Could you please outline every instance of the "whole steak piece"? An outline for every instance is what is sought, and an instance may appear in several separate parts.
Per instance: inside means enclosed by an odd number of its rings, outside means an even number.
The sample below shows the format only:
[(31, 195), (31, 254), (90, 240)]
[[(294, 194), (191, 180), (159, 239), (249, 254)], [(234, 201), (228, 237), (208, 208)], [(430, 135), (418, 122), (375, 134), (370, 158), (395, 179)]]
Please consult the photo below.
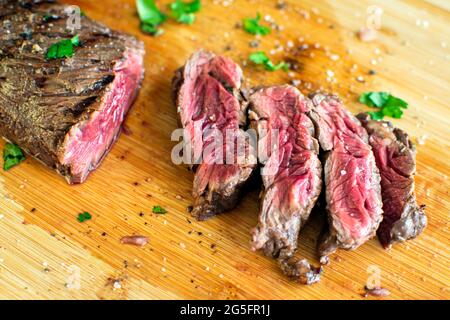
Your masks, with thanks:
[[(97, 168), (119, 135), (124, 117), (136, 96), (143, 76), (143, 44), (132, 37), (116, 32), (82, 15), (80, 29), (72, 32), (66, 28), (68, 17), (65, 11), (67, 6), (55, 4), (48, 1), (26, 1), (0, 0), (0, 96), (0, 135), (18, 145), (28, 153), (66, 178), (70, 184), (84, 182), (91, 171)], [(79, 38), (80, 45), (74, 48), (74, 55), (70, 58), (47, 60), (46, 54), (50, 46), (63, 40), (73, 38), (76, 34)]]
[(418, 206), (416, 200), (414, 192), (414, 177), (416, 170), (416, 152), (414, 144), (410, 141), (407, 134), (400, 129), (394, 127), (391, 122), (383, 121), (372, 121), (367, 114), (361, 113), (358, 117), (368, 132), (369, 136), (369, 142), (373, 149), (377, 165), (380, 171), (382, 196), (383, 202), (384, 218), (377, 232), (380, 241), (385, 248), (389, 248), (393, 243), (405, 241), (417, 237), (424, 229), (427, 223), (427, 219), (424, 211), (425, 205)]
[(189, 152), (190, 166), (195, 173), (193, 188), (194, 203), (192, 213), (198, 220), (204, 220), (219, 213), (230, 210), (235, 207), (245, 186), (249, 182), (257, 163), (255, 149), (242, 130), (246, 124), (245, 116), (247, 103), (243, 99), (240, 89), (243, 75), (241, 68), (230, 59), (205, 51), (198, 51), (192, 55), (183, 68), (178, 70), (173, 81), (174, 97), (181, 123), (184, 129), (187, 148), (183, 152)]
[(322, 263), (328, 263), (328, 256), (339, 248), (354, 250), (374, 236), (383, 217), (380, 181), (380, 175), (370, 146), (368, 142), (368, 134), (357, 119), (348, 111), (343, 106), (339, 99), (335, 96), (318, 93), (312, 97), (314, 107), (310, 115), (318, 130), (318, 138), (322, 149), (326, 152), (324, 170), (329, 228), (324, 234), (319, 245), (319, 253)]
[(311, 107), (311, 102), (292, 86), (280, 86), (260, 89), (250, 96), (250, 110), (249, 115), (252, 126), (257, 132), (260, 151), (259, 160), (263, 167), (262, 171), (263, 189), (261, 196), (261, 206), (258, 225), (253, 232), (253, 250), (263, 249), (266, 255), (279, 259), (282, 270), (288, 276), (306, 284), (310, 284), (319, 280), (319, 271), (309, 265), (306, 260), (298, 261), (292, 257), (297, 247), (297, 241), (300, 229), (308, 219), (321, 191), (322, 181), (322, 167), (318, 157), (319, 149), (318, 141), (314, 138), (315, 132), (314, 126), (307, 114)]

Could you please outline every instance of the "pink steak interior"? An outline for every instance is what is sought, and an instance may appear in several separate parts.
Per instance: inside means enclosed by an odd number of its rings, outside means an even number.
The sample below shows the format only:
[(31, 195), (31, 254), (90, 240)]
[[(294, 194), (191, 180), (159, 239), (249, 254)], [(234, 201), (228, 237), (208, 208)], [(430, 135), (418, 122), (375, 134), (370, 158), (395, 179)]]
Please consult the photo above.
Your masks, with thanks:
[(70, 176), (67, 181), (70, 183), (81, 183), (85, 181), (90, 171), (94, 170), (99, 164), (117, 138), (120, 131), (123, 120), (133, 101), (139, 88), (143, 70), (143, 58), (141, 53), (132, 50), (128, 50), (125, 55), (125, 59), (115, 67), (115, 78), (108, 90), (102, 98), (101, 105), (96, 111), (91, 114), (89, 119), (79, 123), (71, 128), (65, 138), (63, 150), (60, 154), (60, 160), (62, 164), (70, 168)]

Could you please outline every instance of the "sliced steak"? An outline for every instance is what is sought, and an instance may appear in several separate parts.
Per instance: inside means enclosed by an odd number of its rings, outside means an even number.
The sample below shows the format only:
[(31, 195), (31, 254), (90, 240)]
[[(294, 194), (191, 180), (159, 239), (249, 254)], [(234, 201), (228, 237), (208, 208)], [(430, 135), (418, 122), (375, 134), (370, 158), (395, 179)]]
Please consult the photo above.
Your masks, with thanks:
[(90, 172), (97, 167), (119, 135), (122, 123), (127, 112), (137, 94), (143, 75), (143, 44), (132, 37), (114, 31), (85, 17), (81, 17), (81, 30), (74, 31), (80, 38), (80, 46), (75, 48), (73, 58), (46, 60), (46, 52), (51, 45), (74, 36), (66, 27), (67, 17), (65, 10), (67, 6), (47, 3), (51, 1), (20, 1), (0, 0), (0, 93), (0, 135), (17, 144), (28, 153), (65, 177), (69, 183), (83, 183)]
[[(191, 149), (192, 168), (195, 173), (193, 188), (194, 204), (191, 214), (199, 220), (204, 220), (219, 213), (230, 210), (236, 206), (245, 185), (249, 182), (257, 162), (254, 149), (242, 130), (246, 124), (246, 104), (241, 95), (242, 69), (231, 60), (225, 57), (217, 56), (210, 52), (198, 51), (189, 59), (184, 67), (177, 72), (173, 82), (175, 100), (181, 123), (189, 139), (185, 140)], [(223, 138), (221, 142), (216, 139), (217, 135)]]
[(324, 170), (326, 189), (326, 196), (329, 226), (319, 244), (319, 252), (322, 263), (328, 263), (328, 256), (338, 248), (355, 249), (369, 239), (374, 236), (382, 219), (383, 215), (380, 185), (380, 177), (372, 151), (368, 141), (368, 134), (357, 119), (347, 111), (337, 97), (319, 93), (312, 96), (314, 107), (310, 115), (318, 131), (318, 138), (322, 149), (326, 152)]
[(377, 165), (380, 171), (384, 216), (377, 233), (380, 241), (385, 248), (389, 247), (394, 243), (408, 240), (417, 237), (424, 229), (427, 223), (427, 219), (424, 210), (425, 206), (418, 206), (416, 200), (414, 192), (414, 177), (416, 170), (416, 152), (414, 144), (410, 141), (408, 135), (400, 129), (394, 127), (391, 122), (383, 121), (372, 121), (367, 114), (361, 113), (358, 117), (369, 134), (369, 142), (373, 149)]
[(314, 136), (315, 132), (313, 123), (307, 115), (311, 108), (310, 101), (306, 98), (295, 88), (291, 86), (280, 86), (260, 89), (250, 96), (250, 118), (252, 122), (252, 127), (257, 131), (259, 144), (259, 160), (263, 167), (262, 171), (263, 189), (261, 197), (261, 207), (258, 225), (253, 232), (253, 250), (263, 249), (266, 255), (280, 259), (282, 269), (289, 277), (296, 278), (301, 282), (310, 284), (319, 280), (319, 271), (311, 267), (306, 260), (298, 261), (292, 258), (297, 246), (297, 241), (300, 229), (307, 220), (320, 194), (322, 182), (321, 178), (322, 167), (318, 157), (319, 145)]

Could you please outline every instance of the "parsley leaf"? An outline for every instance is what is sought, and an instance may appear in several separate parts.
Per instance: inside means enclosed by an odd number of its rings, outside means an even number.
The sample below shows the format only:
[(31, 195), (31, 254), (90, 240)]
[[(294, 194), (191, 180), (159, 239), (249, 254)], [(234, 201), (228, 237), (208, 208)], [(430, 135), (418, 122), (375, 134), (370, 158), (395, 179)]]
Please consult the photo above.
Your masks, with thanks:
[(249, 58), (249, 60), (258, 65), (262, 64), (263, 65), (264, 65), (266, 70), (271, 71), (275, 71), (281, 69), (285, 70), (286, 72), (289, 68), (289, 64), (285, 62), (280, 62), (279, 64), (275, 65), (273, 63), (267, 55), (263, 52), (257, 52), (250, 54)]
[(167, 214), (165, 213), (169, 212), (160, 206), (154, 206), (152, 210), (153, 213), (158, 214)]
[(361, 95), (359, 99), (360, 102), (370, 107), (375, 107), (381, 109), (373, 112), (369, 112), (369, 114), (373, 120), (382, 120), (386, 116), (398, 119), (402, 117), (403, 113), (403, 109), (408, 108), (408, 103), (401, 99), (390, 94), (386, 92), (366, 92)]
[(89, 212), (84, 212), (79, 214), (77, 220), (80, 222), (84, 222), (91, 219), (92, 218), (91, 214), (87, 213)]
[(190, 2), (184, 2), (181, 0), (177, 0), (170, 4), (171, 15), (177, 22), (191, 25), (195, 21), (195, 17), (194, 13), (198, 12), (201, 8), (201, 0), (194, 0)]
[(258, 12), (256, 18), (245, 18), (243, 21), (243, 27), (245, 31), (251, 34), (256, 35), (266, 35), (270, 33), (271, 31), (269, 27), (260, 25), (259, 22), (261, 18), (260, 14)]
[(4, 164), (3, 169), (6, 171), (17, 165), (26, 159), (25, 158), (25, 157), (22, 150), (16, 145), (11, 143), (7, 143), (4, 148), (3, 155)]
[(74, 52), (74, 47), (78, 46), (80, 45), (79, 36), (77, 35), (70, 39), (66, 39), (58, 42), (50, 46), (46, 54), (46, 59), (48, 60), (64, 58), (69, 58), (73, 56)]
[(384, 116), (382, 112), (380, 111), (376, 111), (372, 112), (368, 112), (368, 113), (372, 120), (378, 120), (376, 121), (382, 120)]
[(137, 0), (136, 3), (137, 9), (141, 23), (141, 29), (144, 33), (148, 33), (154, 35), (160, 35), (163, 31), (157, 27), (167, 20), (167, 16), (159, 10), (156, 5), (154, 0)]

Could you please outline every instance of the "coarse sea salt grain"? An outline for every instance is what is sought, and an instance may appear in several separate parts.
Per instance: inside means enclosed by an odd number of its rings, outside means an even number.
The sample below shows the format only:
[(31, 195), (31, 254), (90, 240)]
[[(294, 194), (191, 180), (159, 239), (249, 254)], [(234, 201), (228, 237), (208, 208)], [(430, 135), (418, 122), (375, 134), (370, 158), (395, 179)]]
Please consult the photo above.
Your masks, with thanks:
[(116, 280), (113, 285), (114, 289), (121, 289), (122, 286), (121, 285), (120, 281)]
[(336, 61), (339, 60), (340, 56), (336, 54), (332, 54), (330, 57), (330, 58), (332, 61)]

